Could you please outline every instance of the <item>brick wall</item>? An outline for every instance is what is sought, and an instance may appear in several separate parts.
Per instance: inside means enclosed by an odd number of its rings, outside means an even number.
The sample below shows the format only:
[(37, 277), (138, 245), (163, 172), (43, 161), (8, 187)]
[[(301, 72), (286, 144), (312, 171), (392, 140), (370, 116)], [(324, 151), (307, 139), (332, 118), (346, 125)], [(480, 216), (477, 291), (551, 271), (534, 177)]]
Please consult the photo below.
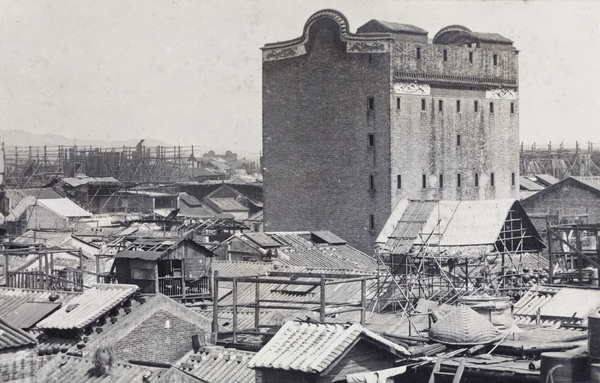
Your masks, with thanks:
[[(389, 54), (348, 54), (335, 46), (337, 24), (327, 19), (312, 25), (316, 35), (312, 52), (299, 57), (263, 63), (263, 120), (264, 180), (264, 219), (266, 231), (315, 230), (328, 229), (362, 251), (373, 251), (370, 245), (390, 212), (389, 187), (389, 120)], [(367, 97), (374, 97), (374, 110), (367, 110)], [(368, 148), (368, 134), (374, 134), (374, 148)], [(375, 216), (375, 230), (369, 230), (370, 214)], [(369, 175), (374, 176), (374, 190), (369, 190)]]
[(165, 363), (173, 363), (182, 357), (192, 349), (192, 336), (198, 334), (202, 334), (203, 330), (200, 324), (194, 324), (163, 310), (159, 310), (143, 322), (127, 335), (114, 344), (115, 358), (120, 361), (137, 360), (158, 362)]
[[(552, 215), (558, 214), (559, 221), (562, 216), (581, 216), (588, 215), (586, 223), (600, 223), (600, 197), (599, 193), (582, 186), (572, 179), (566, 179), (521, 201), (522, 206), (528, 214), (548, 213)], [(532, 221), (540, 233), (546, 232), (546, 223), (544, 219), (534, 219)], [(568, 223), (574, 223), (573, 218)]]

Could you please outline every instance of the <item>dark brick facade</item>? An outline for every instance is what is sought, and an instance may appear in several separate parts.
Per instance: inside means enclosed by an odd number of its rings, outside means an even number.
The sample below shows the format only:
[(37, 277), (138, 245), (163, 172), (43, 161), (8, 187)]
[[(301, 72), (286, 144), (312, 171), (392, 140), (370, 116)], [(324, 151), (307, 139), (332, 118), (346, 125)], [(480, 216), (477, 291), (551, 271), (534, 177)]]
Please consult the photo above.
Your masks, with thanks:
[(526, 212), (533, 217), (532, 221), (540, 233), (546, 233), (546, 216), (550, 218), (550, 224), (569, 223), (569, 224), (580, 223), (600, 223), (600, 190), (589, 186), (573, 178), (567, 178), (529, 197), (522, 200), (521, 203)]
[[(303, 36), (295, 40), (267, 45), (263, 48), (263, 116), (264, 224), (267, 231), (316, 230), (325, 229), (334, 232), (362, 251), (372, 254), (374, 240), (397, 202), (402, 198), (423, 199), (487, 199), (516, 198), (518, 190), (518, 56), (510, 41), (497, 35), (472, 33), (464, 28), (442, 30), (435, 36), (433, 44), (427, 42), (427, 32), (412, 26), (372, 21), (360, 28), (356, 34), (349, 33), (347, 19), (337, 11), (326, 10), (315, 13), (306, 23)], [(453, 45), (440, 43), (452, 39)]]
[(192, 349), (192, 335), (204, 334), (204, 330), (200, 324), (194, 324), (183, 319), (166, 311), (159, 310), (143, 322), (124, 337), (118, 340), (114, 345), (115, 356), (117, 360), (125, 361), (132, 360), (136, 360), (166, 363), (173, 363), (181, 358)]

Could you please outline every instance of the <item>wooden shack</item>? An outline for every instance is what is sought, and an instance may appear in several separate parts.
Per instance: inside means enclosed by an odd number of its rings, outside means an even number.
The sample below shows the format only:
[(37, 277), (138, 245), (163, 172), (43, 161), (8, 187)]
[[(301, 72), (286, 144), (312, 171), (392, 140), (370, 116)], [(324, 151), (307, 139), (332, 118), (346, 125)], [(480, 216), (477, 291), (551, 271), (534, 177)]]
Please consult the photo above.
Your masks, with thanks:
[(207, 298), (211, 296), (211, 267), (213, 253), (203, 245), (188, 238), (142, 238), (136, 240), (124, 250), (115, 255), (113, 270), (119, 283), (134, 284), (140, 287), (142, 293), (160, 293), (173, 298), (189, 299), (198, 298)]

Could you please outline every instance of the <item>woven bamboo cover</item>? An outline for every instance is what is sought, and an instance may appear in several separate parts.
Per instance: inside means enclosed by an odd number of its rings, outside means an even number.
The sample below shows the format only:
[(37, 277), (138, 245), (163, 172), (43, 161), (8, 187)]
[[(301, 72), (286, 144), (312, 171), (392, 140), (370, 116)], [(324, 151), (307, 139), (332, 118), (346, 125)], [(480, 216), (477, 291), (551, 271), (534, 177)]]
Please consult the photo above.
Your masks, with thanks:
[(432, 341), (448, 345), (474, 345), (487, 343), (495, 339), (498, 333), (492, 324), (482, 316), (469, 307), (461, 305), (457, 307), (430, 327), (429, 333), (429, 337)]

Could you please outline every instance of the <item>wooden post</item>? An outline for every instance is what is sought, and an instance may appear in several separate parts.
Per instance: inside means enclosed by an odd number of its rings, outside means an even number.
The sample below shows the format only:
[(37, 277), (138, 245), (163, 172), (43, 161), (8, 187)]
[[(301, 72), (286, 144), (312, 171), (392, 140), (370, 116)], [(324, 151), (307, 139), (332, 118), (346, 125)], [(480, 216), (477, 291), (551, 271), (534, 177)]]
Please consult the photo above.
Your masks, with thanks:
[(255, 301), (256, 305), (255, 310), (255, 330), (257, 331), (259, 330), (260, 320), (260, 307), (259, 309), (260, 301), (260, 283), (256, 281), (255, 288)]
[(83, 289), (83, 258), (82, 249), (80, 246), (79, 251), (79, 266), (80, 274), (79, 272), (80, 279), (79, 281)]
[(233, 279), (232, 300), (234, 301), (232, 302), (233, 316), (233, 328), (232, 341), (234, 344), (237, 343), (237, 280), (235, 276)]
[(38, 274), (38, 278), (36, 286), (36, 288), (40, 289), (44, 289), (44, 285), (43, 278), (40, 277), (40, 276), (43, 272), (42, 258), (42, 254), (40, 253), (38, 253), (39, 270)]
[[(579, 279), (579, 284), (583, 286), (583, 259), (580, 252), (579, 254), (578, 252), (578, 259)], [(576, 246), (578, 250), (582, 251), (581, 240), (580, 235), (580, 231), (578, 227), (576, 227), (575, 230), (576, 242)]]
[(43, 254), (44, 258), (44, 269), (45, 273), (44, 277), (45, 285), (45, 289), (50, 287), (50, 277), (48, 259), (48, 254), (46, 253)]
[(550, 230), (550, 225), (548, 219), (547, 221), (547, 236), (548, 246), (549, 268), (548, 272), (549, 280), (549, 284), (551, 285), (553, 284), (554, 274), (553, 269), (554, 271), (554, 262), (552, 248), (552, 234)]
[(214, 283), (213, 292), (213, 314), (212, 331), (215, 335), (215, 344), (217, 339), (218, 331), (218, 272), (216, 269), (213, 274), (213, 285)]
[(11, 285), (9, 282), (9, 255), (7, 252), (5, 255), (5, 263), (4, 267), (5, 281), (6, 285), (10, 287)]
[(365, 314), (366, 306), (365, 308), (366, 298), (366, 279), (362, 278), (364, 279), (361, 282), (361, 308), (360, 319), (360, 323), (363, 327), (365, 324)]
[(155, 294), (161, 293), (160, 292), (160, 288), (158, 272), (158, 262), (155, 262), (154, 265), (154, 269), (155, 287)]
[(182, 259), (182, 274), (181, 279), (182, 297), (182, 301), (185, 301), (186, 295), (185, 275), (185, 260), (187, 253), (187, 248), (188, 247), (184, 246), (184, 256)]
[(97, 283), (99, 283), (101, 282), (100, 277), (100, 255), (98, 254), (96, 254), (96, 275), (97, 275), (96, 279)]
[(325, 283), (325, 279), (324, 275), (321, 275), (320, 284), (320, 321), (321, 323), (325, 323), (325, 301), (326, 303), (325, 296), (325, 287), (326, 287)]

